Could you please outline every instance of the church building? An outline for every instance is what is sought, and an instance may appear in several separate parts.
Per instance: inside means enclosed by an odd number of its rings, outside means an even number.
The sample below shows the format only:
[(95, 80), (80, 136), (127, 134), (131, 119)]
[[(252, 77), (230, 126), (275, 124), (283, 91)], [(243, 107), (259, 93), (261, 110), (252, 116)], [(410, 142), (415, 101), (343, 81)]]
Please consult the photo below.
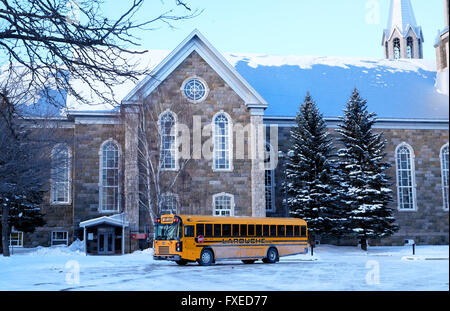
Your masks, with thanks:
[[(103, 111), (76, 109), (53, 121), (64, 138), (54, 148), (54, 168), (59, 177), (51, 181), (43, 210), (47, 224), (32, 234), (12, 232), (11, 243), (22, 248), (43, 245), (68, 244), (77, 239), (85, 241), (87, 253), (103, 255), (127, 253), (148, 245), (146, 239), (152, 235), (152, 221), (159, 213), (170, 213), (223, 216), (284, 217), (289, 214), (283, 196), (284, 167), (286, 155), (290, 148), (290, 131), (295, 125), (295, 116), (307, 92), (311, 94), (326, 119), (330, 132), (334, 133), (347, 101), (355, 87), (368, 102), (368, 108), (377, 114), (376, 131), (382, 131), (387, 142), (387, 159), (393, 166), (388, 172), (393, 184), (395, 217), (400, 229), (393, 237), (372, 243), (399, 245), (406, 239), (415, 239), (418, 244), (449, 244), (449, 183), (448, 0), (445, 0), (445, 27), (435, 42), (437, 62), (424, 59), (423, 47), (426, 42), (409, 0), (392, 0), (387, 28), (382, 31), (381, 59), (371, 58), (293, 56), (275, 56), (260, 54), (221, 53), (197, 30), (192, 31), (173, 51), (152, 51), (144, 57), (159, 60), (151, 74), (136, 85), (127, 89), (120, 108)], [(292, 51), (292, 55), (299, 55), (302, 51)]]

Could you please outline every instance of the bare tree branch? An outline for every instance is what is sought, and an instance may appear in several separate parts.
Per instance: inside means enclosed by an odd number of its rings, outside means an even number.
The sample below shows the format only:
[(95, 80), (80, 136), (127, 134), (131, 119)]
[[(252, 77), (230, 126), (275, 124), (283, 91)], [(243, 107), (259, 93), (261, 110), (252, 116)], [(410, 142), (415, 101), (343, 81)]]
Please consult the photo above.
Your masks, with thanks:
[[(60, 107), (62, 102), (55, 99), (54, 90), (58, 92), (60, 97), (65, 98), (69, 94), (79, 102), (85, 104), (93, 104), (71, 81), (76, 81), (89, 88), (91, 93), (103, 103), (115, 106), (119, 104), (114, 93), (114, 87), (130, 80), (136, 82), (141, 76), (149, 74), (149, 68), (139, 68), (137, 61), (130, 61), (130, 56), (143, 54), (148, 51), (136, 51), (135, 47), (139, 47), (139, 42), (134, 33), (139, 30), (147, 30), (161, 22), (169, 24), (176, 21), (192, 18), (200, 13), (196, 10), (192, 10), (185, 1), (175, 0), (174, 7), (145, 21), (135, 21), (135, 15), (143, 8), (144, 0), (133, 0), (129, 8), (116, 19), (111, 19), (101, 13), (104, 7), (102, 0), (0, 0), (0, 55), (5, 55), (9, 62), (25, 68), (30, 77), (29, 82), (32, 88), (40, 88), (49, 103)], [(174, 14), (175, 7), (181, 7), (187, 14)], [(71, 17), (74, 10), (78, 11), (79, 16)]]

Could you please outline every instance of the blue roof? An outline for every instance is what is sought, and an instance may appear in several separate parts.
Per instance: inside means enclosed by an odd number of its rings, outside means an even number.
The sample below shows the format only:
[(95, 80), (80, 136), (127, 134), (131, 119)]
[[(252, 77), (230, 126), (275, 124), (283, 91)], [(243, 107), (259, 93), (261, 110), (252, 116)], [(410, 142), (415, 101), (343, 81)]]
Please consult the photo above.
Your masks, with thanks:
[(435, 86), (436, 71), (429, 69), (425, 66), (415, 66), (416, 63), (409, 64), (411, 68), (405, 68), (405, 59), (400, 69), (395, 63), (384, 60), (376, 61), (360, 60), (353, 65), (348, 63), (343, 66), (325, 62), (302, 66), (290, 64), (255, 64), (251, 58), (240, 57), (235, 62), (235, 68), (262, 96), (270, 104), (265, 113), (266, 116), (295, 116), (307, 92), (310, 92), (325, 117), (340, 117), (354, 88), (358, 89), (362, 97), (367, 99), (369, 110), (375, 112), (381, 118), (416, 118), (445, 119), (449, 118), (448, 96), (438, 93)]

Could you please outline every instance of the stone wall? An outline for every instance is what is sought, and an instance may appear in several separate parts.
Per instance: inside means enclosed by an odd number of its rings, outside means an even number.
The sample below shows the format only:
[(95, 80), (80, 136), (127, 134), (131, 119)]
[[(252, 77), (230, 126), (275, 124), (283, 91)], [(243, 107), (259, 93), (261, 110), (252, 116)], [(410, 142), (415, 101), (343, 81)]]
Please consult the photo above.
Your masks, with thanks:
[[(73, 192), (74, 194), (73, 182), (71, 186), (72, 199), (69, 204), (52, 204), (50, 195), (51, 187), (49, 180), (44, 186), (45, 193), (43, 203), (41, 207), (41, 212), (44, 216), (46, 224), (45, 226), (36, 228), (35, 233), (28, 233), (24, 234), (24, 247), (51, 246), (51, 237), (52, 231), (67, 231), (69, 242), (72, 240), (73, 234)], [(52, 147), (60, 143), (64, 143), (68, 145), (73, 155), (73, 135), (74, 131), (73, 124), (67, 124), (55, 124), (53, 131), (48, 139), (55, 142), (49, 144), (50, 149), (48, 151), (50, 154)], [(72, 166), (71, 179), (75, 179), (73, 173), (74, 171)]]
[(119, 144), (121, 150), (120, 155), (120, 166), (121, 170), (120, 183), (121, 196), (120, 209), (123, 210), (124, 204), (123, 190), (124, 188), (123, 182), (124, 152), (124, 136), (123, 125), (117, 122), (119, 124), (75, 124), (74, 154), (73, 162), (74, 178), (73, 184), (74, 194), (73, 198), (74, 208), (74, 213), (73, 226), (77, 236), (82, 239), (82, 231), (79, 227), (79, 223), (86, 220), (103, 216), (112, 215), (99, 212), (99, 184), (100, 162), (100, 147), (106, 140), (113, 139)]
[[(191, 151), (198, 155), (199, 149), (193, 149), (192, 141), (193, 133), (193, 115), (196, 117), (202, 128), (210, 126), (215, 115), (222, 111), (231, 117), (233, 124), (240, 124), (244, 127), (250, 123), (250, 112), (244, 102), (220, 76), (194, 51), (191, 55), (186, 58), (143, 102), (151, 107), (150, 111), (146, 117), (150, 120), (154, 120), (151, 126), (156, 130), (155, 122), (157, 122), (159, 114), (168, 109), (177, 115), (177, 124), (185, 124), (190, 128), (191, 138)], [(235, 201), (235, 216), (252, 216), (251, 175), (251, 162), (246, 151), (243, 159), (233, 159), (231, 171), (214, 171), (212, 158), (199, 157), (189, 160), (181, 172), (173, 189), (169, 189), (170, 182), (178, 172), (165, 172), (162, 184), (162, 193), (167, 192), (174, 193), (178, 198), (178, 213), (184, 214), (213, 215), (213, 195), (224, 192), (234, 195)], [(181, 86), (186, 79), (194, 76), (203, 79), (209, 88), (209, 94), (203, 102), (193, 103), (187, 100), (182, 93)], [(211, 131), (206, 131), (206, 135), (201, 138), (201, 145), (211, 141)], [(148, 138), (152, 141), (151, 146), (158, 146), (159, 135)], [(245, 147), (249, 145), (248, 135), (245, 135), (244, 140)], [(233, 146), (236, 146), (236, 136), (234, 135)], [(154, 148), (153, 152), (160, 152)]]
[[(440, 150), (449, 140), (449, 130), (417, 129), (376, 129), (382, 131), (388, 143), (386, 149), (388, 162), (393, 166), (386, 173), (391, 177), (394, 202), (390, 205), (394, 210), (394, 215), (401, 229), (393, 237), (384, 239), (380, 241), (371, 241), (372, 244), (402, 244), (405, 239), (414, 239), (421, 244), (449, 244), (449, 218), (448, 211), (444, 211), (443, 204), (442, 183), (440, 157)], [(396, 182), (395, 148), (404, 141), (414, 148), (415, 158), (415, 170), (417, 202), (417, 211), (399, 211), (398, 206)], [(285, 207), (282, 202), (283, 198), (282, 183), (284, 179), (283, 163), (281, 159), (275, 173), (276, 177), (276, 211), (267, 216), (285, 216)], [(291, 127), (281, 126), (279, 130), (279, 149), (286, 152), (290, 145), (290, 133)], [(334, 129), (330, 129), (331, 135), (336, 136)]]

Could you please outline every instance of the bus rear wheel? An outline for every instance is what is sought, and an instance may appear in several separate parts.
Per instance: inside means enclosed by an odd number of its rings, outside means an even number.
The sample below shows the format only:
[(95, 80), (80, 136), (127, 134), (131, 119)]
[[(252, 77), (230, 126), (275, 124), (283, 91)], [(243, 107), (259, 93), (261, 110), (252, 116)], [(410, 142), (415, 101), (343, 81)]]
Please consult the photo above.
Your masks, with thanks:
[(200, 258), (198, 261), (198, 263), (202, 266), (209, 266), (213, 263), (214, 259), (214, 257), (213, 252), (209, 249), (203, 249), (201, 253)]
[(187, 265), (188, 261), (183, 259), (179, 260), (177, 260), (176, 263), (181, 266), (183, 266)]
[(263, 259), (263, 262), (266, 263), (276, 263), (278, 260), (278, 252), (275, 247), (271, 247), (268, 251), (267, 253), (267, 257)]
[(243, 260), (241, 261), (245, 264), (252, 264), (256, 262), (256, 260)]

